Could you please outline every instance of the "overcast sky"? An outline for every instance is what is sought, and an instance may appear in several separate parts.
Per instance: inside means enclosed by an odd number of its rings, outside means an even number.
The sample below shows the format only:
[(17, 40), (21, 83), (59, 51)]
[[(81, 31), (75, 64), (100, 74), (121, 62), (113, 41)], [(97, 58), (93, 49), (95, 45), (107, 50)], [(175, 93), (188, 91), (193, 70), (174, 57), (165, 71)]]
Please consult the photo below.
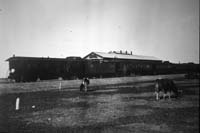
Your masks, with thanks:
[(133, 54), (146, 55), (154, 56), (163, 60), (167, 60), (171, 62), (192, 62), (199, 63), (199, 0), (0, 0), (0, 77), (8, 76), (8, 64), (4, 61), (14, 54), (17, 56), (56, 57), (79, 56), (83, 57), (93, 51), (106, 52), (116, 50), (124, 50), (133, 51)]

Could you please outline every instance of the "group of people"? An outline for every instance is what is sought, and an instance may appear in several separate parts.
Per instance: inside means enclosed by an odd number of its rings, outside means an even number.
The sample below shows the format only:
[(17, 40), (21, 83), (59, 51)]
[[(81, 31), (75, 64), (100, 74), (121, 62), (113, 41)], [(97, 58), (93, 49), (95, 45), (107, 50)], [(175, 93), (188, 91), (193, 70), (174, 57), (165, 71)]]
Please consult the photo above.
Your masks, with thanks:
[(89, 78), (83, 78), (82, 82), (80, 86), (80, 91), (87, 92), (88, 90), (88, 86), (90, 83)]
[(162, 93), (163, 95), (164, 100), (168, 94), (168, 96), (170, 100), (171, 96), (176, 97), (178, 97), (178, 89), (175, 84), (173, 80), (171, 79), (167, 79), (167, 78), (165, 79), (157, 79), (155, 82), (155, 88), (156, 100), (159, 100), (160, 98), (159, 94)]
[[(156, 79), (155, 82), (155, 88), (156, 100), (159, 100), (160, 99), (160, 95), (158, 94), (162, 93), (163, 95), (164, 100), (168, 94), (168, 96), (170, 100), (171, 96), (176, 97), (178, 97), (178, 90), (173, 80), (169, 79)], [(90, 82), (89, 78), (83, 78), (82, 82), (80, 86), (80, 91), (86, 92), (88, 91), (88, 87), (90, 83)]]

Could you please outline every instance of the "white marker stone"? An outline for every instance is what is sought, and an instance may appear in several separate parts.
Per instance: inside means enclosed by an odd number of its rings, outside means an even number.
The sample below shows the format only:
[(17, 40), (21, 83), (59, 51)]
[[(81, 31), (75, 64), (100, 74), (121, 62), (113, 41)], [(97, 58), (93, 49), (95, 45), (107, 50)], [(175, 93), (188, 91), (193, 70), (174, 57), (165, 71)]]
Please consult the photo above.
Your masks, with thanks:
[(59, 90), (61, 90), (61, 81), (59, 85)]
[(19, 107), (20, 99), (21, 98), (17, 97), (16, 102), (16, 106), (15, 110), (19, 110)]

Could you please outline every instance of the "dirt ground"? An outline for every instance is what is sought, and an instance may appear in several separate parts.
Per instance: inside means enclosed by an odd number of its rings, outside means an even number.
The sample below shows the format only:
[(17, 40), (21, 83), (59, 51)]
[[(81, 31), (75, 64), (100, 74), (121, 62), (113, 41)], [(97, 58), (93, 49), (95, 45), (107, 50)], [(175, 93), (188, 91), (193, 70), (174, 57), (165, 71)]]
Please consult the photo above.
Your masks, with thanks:
[[(154, 82), (150, 81), (131, 83), (110, 85), (92, 86), (89, 89), (88, 93), (79, 92), (79, 88), (63, 88), (60, 90), (50, 90), (44, 91), (1, 94), (0, 97), (0, 132), (20, 132), (18, 133), (26, 132), (30, 133), (37, 132), (43, 133), (44, 132), (53, 132), (94, 133), (127, 133), (131, 132), (142, 133), (190, 133), (188, 132), (199, 133), (199, 80), (176, 79), (175, 82), (180, 91), (180, 96), (176, 100), (175, 98), (156, 101), (154, 93)], [(15, 109), (15, 103), (18, 96), (20, 99), (20, 108), (17, 112)]]

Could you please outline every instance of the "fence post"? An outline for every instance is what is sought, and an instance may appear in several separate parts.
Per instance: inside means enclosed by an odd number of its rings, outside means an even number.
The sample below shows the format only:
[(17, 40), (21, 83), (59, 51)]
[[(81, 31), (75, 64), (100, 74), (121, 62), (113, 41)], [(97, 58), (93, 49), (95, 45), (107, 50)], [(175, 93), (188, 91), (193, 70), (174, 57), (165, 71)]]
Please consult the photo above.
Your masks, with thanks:
[(19, 110), (19, 108), (20, 98), (18, 96), (16, 100), (16, 105), (15, 110)]
[(61, 82), (60, 80), (59, 89), (60, 91), (61, 89)]

